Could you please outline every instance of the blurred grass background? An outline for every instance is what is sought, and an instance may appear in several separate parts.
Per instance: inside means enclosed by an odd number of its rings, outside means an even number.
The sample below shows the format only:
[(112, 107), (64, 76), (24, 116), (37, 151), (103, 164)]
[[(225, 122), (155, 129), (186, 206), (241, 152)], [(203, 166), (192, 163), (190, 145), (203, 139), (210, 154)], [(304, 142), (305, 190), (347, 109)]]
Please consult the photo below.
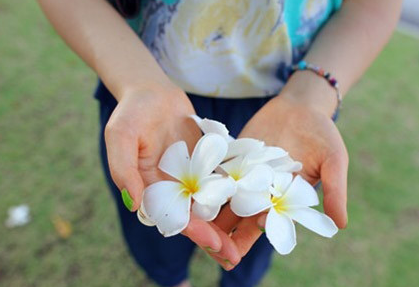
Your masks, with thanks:
[[(0, 286), (148, 286), (144, 276), (131, 259), (122, 241), (115, 209), (100, 169), (97, 146), (98, 128), (97, 102), (92, 98), (96, 77), (63, 43), (43, 17), (35, 1), (12, 1), (0, 0), (0, 237)], [(276, 256), (271, 270), (261, 286), (265, 287), (282, 286), (417, 286), (419, 279), (419, 66), (419, 40), (396, 33), (383, 53), (347, 97), (338, 125), (347, 144), (351, 160), (349, 175), (349, 226), (332, 240), (323, 239), (298, 227), (298, 246), (292, 254), (286, 257)], [(192, 281), (197, 287), (217, 286), (217, 266), (201, 252), (197, 252), (191, 265)], [(4, 227), (8, 207), (24, 203), (31, 207), (32, 220), (27, 226), (11, 229)], [(73, 227), (67, 235), (56, 231), (66, 227), (68, 222)]]

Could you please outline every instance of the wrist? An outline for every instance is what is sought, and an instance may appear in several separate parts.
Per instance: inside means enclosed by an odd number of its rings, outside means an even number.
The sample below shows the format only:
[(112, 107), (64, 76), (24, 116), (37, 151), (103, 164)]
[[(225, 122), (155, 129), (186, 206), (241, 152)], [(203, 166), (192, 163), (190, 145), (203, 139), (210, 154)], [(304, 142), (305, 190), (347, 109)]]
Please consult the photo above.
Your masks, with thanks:
[(167, 86), (157, 85), (148, 85), (146, 86), (134, 86), (125, 89), (118, 101), (119, 103), (141, 111), (147, 110), (156, 116), (163, 118), (184, 117), (195, 113), (194, 109), (191, 102), (184, 91), (174, 85)]
[(168, 98), (170, 99), (174, 97), (178, 97), (180, 95), (184, 95), (184, 92), (178, 87), (172, 83), (168, 80), (169, 81), (159, 81), (143, 83), (134, 83), (130, 85), (125, 85), (119, 92), (115, 93), (115, 97), (119, 103), (122, 99), (130, 98), (135, 98), (144, 97), (148, 95), (155, 97)]
[(338, 104), (338, 101), (336, 91), (326, 80), (310, 71), (303, 70), (295, 72), (291, 77), (277, 98), (282, 98), (282, 100), (286, 100), (290, 104), (294, 106), (298, 106), (311, 109), (323, 114), (330, 118), (334, 114)]

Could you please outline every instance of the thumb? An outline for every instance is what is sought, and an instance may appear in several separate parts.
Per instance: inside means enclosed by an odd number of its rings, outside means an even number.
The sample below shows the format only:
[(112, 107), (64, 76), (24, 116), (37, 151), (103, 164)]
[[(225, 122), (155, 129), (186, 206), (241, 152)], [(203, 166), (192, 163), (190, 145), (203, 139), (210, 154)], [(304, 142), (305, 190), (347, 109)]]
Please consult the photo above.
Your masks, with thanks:
[(332, 218), (339, 228), (345, 228), (347, 224), (347, 184), (348, 162), (348, 156), (345, 148), (343, 147), (341, 152), (336, 152), (323, 163), (321, 167), (321, 179), (323, 187), (324, 197), (323, 201), (325, 213)]
[(144, 184), (138, 169), (138, 140), (123, 129), (119, 129), (112, 125), (107, 124), (105, 131), (105, 139), (109, 166), (112, 178), (120, 190), (123, 201), (125, 205), (130, 211), (134, 211), (138, 209), (141, 203)]

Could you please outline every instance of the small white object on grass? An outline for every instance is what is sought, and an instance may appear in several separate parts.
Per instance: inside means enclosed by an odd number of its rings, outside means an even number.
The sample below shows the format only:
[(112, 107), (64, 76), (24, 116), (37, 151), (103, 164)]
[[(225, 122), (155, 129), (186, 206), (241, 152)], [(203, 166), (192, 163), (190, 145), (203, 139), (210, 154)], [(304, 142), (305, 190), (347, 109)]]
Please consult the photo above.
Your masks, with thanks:
[(5, 222), (6, 227), (11, 228), (12, 228), (25, 225), (30, 222), (31, 217), (30, 216), (30, 209), (28, 205), (22, 204), (23, 205), (14, 206), (9, 208), (8, 211), (8, 215), (9, 215), (6, 221)]

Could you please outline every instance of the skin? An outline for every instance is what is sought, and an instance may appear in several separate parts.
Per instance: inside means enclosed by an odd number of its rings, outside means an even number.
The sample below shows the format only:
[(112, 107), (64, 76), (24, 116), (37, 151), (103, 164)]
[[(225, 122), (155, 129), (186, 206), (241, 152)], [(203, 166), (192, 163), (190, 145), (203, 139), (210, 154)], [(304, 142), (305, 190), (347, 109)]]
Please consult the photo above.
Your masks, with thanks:
[[(299, 71), (291, 77), (278, 96), (270, 101), (248, 122), (239, 136), (261, 139), (269, 145), (279, 146), (288, 151), (293, 158), (303, 163), (303, 168), (300, 174), (312, 184), (322, 181), (324, 196), (323, 202), (326, 215), (331, 217), (339, 228), (345, 228), (348, 222), (347, 209), (347, 191), (348, 155), (344, 142), (337, 128), (331, 119), (337, 104), (336, 92), (326, 81), (309, 71)], [(397, 23), (402, 1), (361, 0), (343, 1), (342, 9), (333, 16), (317, 37), (305, 58), (307, 62), (319, 65), (338, 79), (341, 92), (344, 96), (349, 89), (365, 71), (387, 42)], [(247, 253), (261, 234), (266, 220), (266, 214), (245, 218), (240, 218), (232, 213), (229, 207), (225, 207), (214, 222), (226, 233), (234, 232), (232, 236), (242, 257)]]
[[(156, 167), (164, 150), (172, 143), (179, 140), (185, 140), (191, 150), (201, 134), (187, 116), (195, 112), (185, 93), (170, 81), (138, 37), (129, 27), (118, 13), (104, 0), (37, 0), (45, 14), (57, 31), (72, 49), (96, 72), (119, 103), (107, 125), (105, 135), (112, 178), (120, 189), (126, 188), (133, 200), (133, 211), (139, 208), (144, 187), (165, 177)], [(339, 131), (330, 119), (336, 105), (335, 91), (321, 78), (309, 72), (298, 72), (293, 75), (278, 96), (266, 104), (246, 125), (240, 136), (258, 138), (270, 145), (281, 146), (290, 152), (291, 156), (305, 164), (301, 174), (313, 184), (321, 180), (324, 188), (324, 201), (325, 211), (341, 229), (347, 225), (346, 198), (348, 155)], [(370, 64), (388, 40), (396, 24), (401, 4), (401, 0), (346, 0), (342, 7), (325, 26), (317, 37), (305, 59), (320, 66), (339, 79), (342, 94), (346, 93)], [(208, 223), (193, 217), (183, 233), (212, 256), (226, 270), (232, 269), (248, 251), (261, 234), (259, 227), (264, 226), (264, 215), (244, 219), (234, 216), (227, 206), (213, 222)]]

